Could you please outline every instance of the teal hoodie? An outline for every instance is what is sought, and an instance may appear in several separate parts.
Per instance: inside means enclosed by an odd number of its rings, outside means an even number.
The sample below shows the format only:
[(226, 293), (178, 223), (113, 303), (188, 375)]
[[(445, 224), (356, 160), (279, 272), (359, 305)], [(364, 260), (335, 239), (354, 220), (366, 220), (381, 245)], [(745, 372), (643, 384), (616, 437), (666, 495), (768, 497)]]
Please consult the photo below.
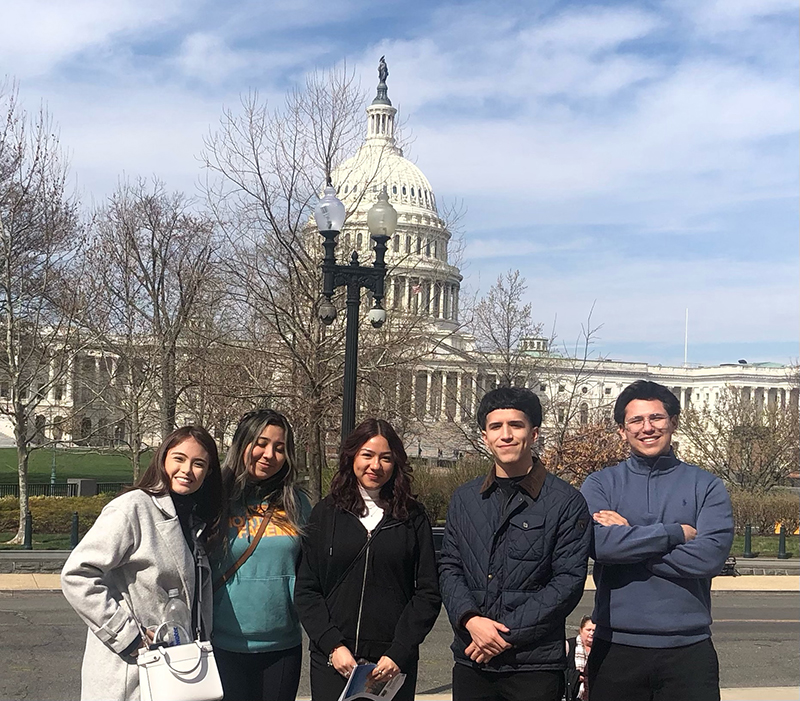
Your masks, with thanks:
[[(301, 644), (301, 628), (293, 600), (296, 568), (300, 553), (300, 537), (295, 533), (277, 526), (273, 517), (253, 553), (226, 584), (214, 594), (213, 645), (232, 652), (261, 652), (285, 650)], [(219, 549), (212, 561), (215, 583), (245, 551), (258, 530), (263, 517), (256, 515), (247, 516), (242, 508), (230, 516), (227, 549)], [(311, 505), (306, 495), (298, 491), (298, 499), (301, 506), (301, 523), (305, 525), (311, 510)], [(262, 502), (262, 514), (266, 509), (266, 502)], [(259, 502), (253, 501), (250, 506), (257, 506)]]

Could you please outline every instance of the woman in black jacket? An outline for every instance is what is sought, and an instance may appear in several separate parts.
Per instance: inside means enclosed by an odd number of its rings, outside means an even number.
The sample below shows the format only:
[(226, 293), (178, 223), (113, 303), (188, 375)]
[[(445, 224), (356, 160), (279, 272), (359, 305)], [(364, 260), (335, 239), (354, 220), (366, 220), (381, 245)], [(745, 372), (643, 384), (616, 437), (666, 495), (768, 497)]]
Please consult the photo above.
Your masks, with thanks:
[(402, 443), (391, 425), (381, 419), (369, 419), (360, 424), (341, 444), (338, 471), (331, 484), (331, 494), (315, 506), (310, 518), (295, 590), (295, 604), (310, 641), (312, 698), (316, 701), (337, 701), (354, 666), (362, 659), (376, 664), (373, 679), (383, 682), (401, 673), (407, 677), (396, 697), (397, 701), (412, 701), (415, 692), (419, 646), (434, 624), (441, 605), (431, 528), (422, 506), (411, 497), (411, 469)]

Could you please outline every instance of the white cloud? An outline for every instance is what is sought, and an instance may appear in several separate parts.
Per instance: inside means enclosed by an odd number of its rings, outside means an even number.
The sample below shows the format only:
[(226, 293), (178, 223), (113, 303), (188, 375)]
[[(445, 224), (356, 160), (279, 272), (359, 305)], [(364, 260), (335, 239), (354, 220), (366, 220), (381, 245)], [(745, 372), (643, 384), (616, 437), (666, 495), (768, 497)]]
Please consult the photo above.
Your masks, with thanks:
[(207, 32), (199, 32), (188, 35), (184, 40), (175, 62), (187, 76), (198, 78), (210, 83), (218, 83), (237, 70), (241, 70), (249, 65), (248, 56), (242, 52), (236, 52), (227, 47), (221, 37)]
[(700, 3), (696, 0), (673, 0), (666, 5), (671, 6), (694, 23), (696, 29), (705, 34), (715, 34), (728, 31), (751, 31), (756, 20), (782, 15), (795, 16), (798, 10), (797, 2), (793, 0), (704, 0)]
[(522, 257), (545, 253), (549, 254), (567, 251), (586, 251), (592, 243), (592, 239), (581, 237), (565, 241), (555, 242), (551, 240), (545, 241), (523, 240), (508, 238), (478, 238), (474, 236), (470, 236), (463, 253), (464, 259), (477, 260), (486, 260), (496, 258), (512, 259), (517, 261)]
[(0, 63), (8, 67), (15, 77), (21, 80), (46, 73), (61, 61), (89, 47), (97, 47), (112, 41), (117, 34), (159, 25), (176, 16), (181, 10), (182, 0), (71, 0), (67, 3), (60, 0), (4, 0), (2, 8), (2, 21), (0, 25)]

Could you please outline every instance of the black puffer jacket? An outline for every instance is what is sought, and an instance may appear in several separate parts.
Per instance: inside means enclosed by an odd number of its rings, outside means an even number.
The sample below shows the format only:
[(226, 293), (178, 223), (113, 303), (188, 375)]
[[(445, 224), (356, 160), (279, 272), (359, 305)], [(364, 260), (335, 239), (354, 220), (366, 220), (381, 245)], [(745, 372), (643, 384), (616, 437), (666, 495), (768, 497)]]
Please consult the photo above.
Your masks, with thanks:
[(409, 517), (401, 522), (387, 515), (372, 532), (367, 549), (368, 533), (356, 516), (335, 506), (332, 497), (328, 496), (314, 507), (310, 517), (295, 589), (295, 603), (302, 623), (310, 639), (311, 648), (327, 656), (337, 645), (346, 644), (356, 659), (363, 657), (375, 661), (384, 655), (389, 656), (403, 672), (411, 662), (418, 659), (418, 647), (434, 624), (441, 606), (431, 528), (422, 507), (415, 502)]
[(502, 623), (511, 630), (503, 636), (513, 646), (479, 668), (494, 671), (565, 669), (565, 620), (578, 603), (584, 590), (591, 533), (589, 512), (585, 501), (578, 491), (562, 480), (546, 472), (543, 465), (537, 460), (528, 475), (516, 485), (514, 494), (507, 503), (497, 486), (494, 470), (485, 478), (479, 478), (461, 486), (454, 494), (449, 507), (439, 567), (442, 597), (455, 633), (452, 647), (456, 662), (473, 665), (464, 652), (472, 638), (462, 624), (469, 615), (478, 614)]

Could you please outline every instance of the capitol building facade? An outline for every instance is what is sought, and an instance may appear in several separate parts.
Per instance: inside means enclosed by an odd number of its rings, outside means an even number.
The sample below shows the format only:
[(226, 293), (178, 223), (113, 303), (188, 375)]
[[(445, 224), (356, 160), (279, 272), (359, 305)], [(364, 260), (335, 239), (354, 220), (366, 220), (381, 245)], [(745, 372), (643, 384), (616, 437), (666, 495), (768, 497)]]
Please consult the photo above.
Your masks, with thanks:
[[(389, 244), (386, 307), (389, 314), (421, 316), (427, 327), (428, 347), (423, 361), (405, 379), (411, 386), (397, 388), (398, 396), (404, 391), (410, 394), (411, 446), (420, 455), (450, 457), (469, 449), (464, 436), (476, 436), (475, 413), (481, 396), (500, 382), (495, 362), (464, 326), (458, 307), (462, 277), (458, 268), (449, 262), (448, 247), (452, 238), (437, 208), (437, 200), (431, 184), (417, 165), (405, 158), (396, 138), (397, 111), (390, 101), (386, 83), (382, 80), (367, 113), (366, 139), (356, 155), (337, 168), (331, 180), (348, 212), (339, 247), (345, 257), (354, 249), (364, 261), (369, 258), (371, 245), (365, 215), (384, 185), (398, 214), (397, 230)], [(798, 407), (798, 380), (793, 368), (774, 363), (739, 363), (708, 367), (673, 367), (636, 362), (566, 357), (551, 351), (547, 338), (526, 338), (516, 350), (518, 371), (513, 383), (531, 388), (540, 398), (545, 409), (543, 434), (566, 421), (578, 425), (611, 418), (613, 404), (622, 389), (635, 380), (647, 379), (669, 386), (684, 406), (697, 402), (713, 408), (726, 387), (737, 388), (752, 398), (757, 407)]]
[[(439, 209), (433, 187), (418, 166), (406, 158), (397, 140), (397, 111), (390, 101), (385, 79), (378, 84), (377, 96), (366, 109), (366, 138), (356, 154), (333, 171), (331, 181), (349, 213), (336, 247), (343, 263), (356, 252), (361, 260), (370, 261), (372, 244), (367, 226), (367, 212), (384, 186), (398, 215), (396, 231), (388, 245), (385, 307), (390, 320), (414, 320), (424, 340), (416, 364), (394, 375), (394, 396), (404, 407), (404, 431), (410, 455), (451, 458), (474, 449), (477, 432), (474, 416), (482, 394), (501, 383), (500, 364), (493, 359), (491, 349), (481, 348), (465, 323), (460, 305), (462, 274), (450, 259), (451, 234)], [(668, 386), (685, 406), (695, 403), (713, 407), (727, 387), (737, 388), (751, 398), (757, 407), (787, 409), (799, 406), (797, 369), (773, 363), (738, 363), (709, 367), (676, 367), (594, 358), (573, 358), (553, 352), (547, 338), (524, 338), (515, 350), (514, 384), (529, 387), (541, 398), (545, 413), (543, 436), (557, 426), (587, 424), (610, 418), (613, 404), (622, 389), (637, 379), (649, 379)], [(101, 354), (88, 352), (77, 361), (65, 382), (50, 389), (33, 428), (45, 439), (90, 444), (96, 435), (108, 444), (126, 438), (120, 420), (92, 402), (86, 390), (100, 373)], [(0, 420), (0, 445), (13, 445), (13, 425), (3, 416)], [(8, 388), (0, 385), (0, 399), (8, 397)], [(74, 416), (69, 422), (59, 422), (60, 414)], [(362, 322), (362, 335), (370, 333), (369, 326)], [(190, 414), (178, 420), (191, 421)]]

